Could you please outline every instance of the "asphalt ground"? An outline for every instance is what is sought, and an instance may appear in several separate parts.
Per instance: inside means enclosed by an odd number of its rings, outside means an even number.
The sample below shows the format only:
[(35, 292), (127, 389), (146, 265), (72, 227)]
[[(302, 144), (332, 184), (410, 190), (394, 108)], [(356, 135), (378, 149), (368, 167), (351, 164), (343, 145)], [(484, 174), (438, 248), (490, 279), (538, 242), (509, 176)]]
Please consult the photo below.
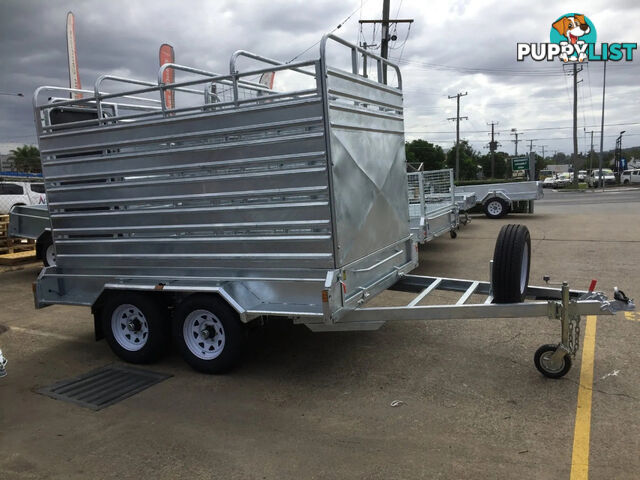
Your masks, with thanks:
[[(579, 352), (572, 370), (561, 380), (544, 379), (533, 366), (533, 354), (540, 345), (559, 341), (559, 323), (545, 318), (388, 323), (376, 332), (311, 333), (303, 326), (274, 324), (255, 334), (243, 366), (223, 377), (194, 373), (174, 351), (149, 369), (174, 375), (170, 379), (98, 412), (36, 394), (35, 389), (118, 361), (104, 341), (93, 342), (92, 319), (88, 308), (55, 306), (35, 311), (30, 287), (41, 268), (35, 263), (0, 272), (0, 346), (8, 360), (8, 375), (0, 380), (0, 479), (174, 478), (207, 479), (410, 479), (548, 479), (591, 478), (637, 479), (640, 468), (640, 383), (639, 360), (640, 315), (599, 316), (593, 354), (585, 360)], [(545, 273), (576, 288), (586, 288), (593, 277), (608, 294), (617, 284), (630, 296), (640, 300), (640, 190), (599, 193), (545, 192), (546, 199), (537, 203), (535, 215), (510, 215), (499, 221), (477, 216), (454, 239), (441, 237), (420, 249), (420, 266), (414, 273), (486, 280), (497, 233), (505, 223), (526, 223), (532, 234), (531, 284), (540, 284)], [(588, 465), (581, 465), (574, 442), (576, 424), (587, 437)], [(593, 361), (593, 381), (580, 384), (584, 361)], [(375, 302), (400, 303), (402, 293), (386, 293)], [(591, 405), (577, 402), (588, 392)]]

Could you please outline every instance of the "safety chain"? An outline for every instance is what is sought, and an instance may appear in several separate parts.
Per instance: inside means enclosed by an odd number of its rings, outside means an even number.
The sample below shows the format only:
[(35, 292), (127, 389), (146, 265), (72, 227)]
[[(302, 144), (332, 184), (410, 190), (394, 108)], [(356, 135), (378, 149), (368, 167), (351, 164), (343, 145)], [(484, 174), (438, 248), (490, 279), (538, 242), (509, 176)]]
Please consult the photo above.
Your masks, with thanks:
[(569, 315), (569, 329), (568, 348), (571, 355), (575, 355), (579, 349), (580, 333), (580, 325), (581, 315)]

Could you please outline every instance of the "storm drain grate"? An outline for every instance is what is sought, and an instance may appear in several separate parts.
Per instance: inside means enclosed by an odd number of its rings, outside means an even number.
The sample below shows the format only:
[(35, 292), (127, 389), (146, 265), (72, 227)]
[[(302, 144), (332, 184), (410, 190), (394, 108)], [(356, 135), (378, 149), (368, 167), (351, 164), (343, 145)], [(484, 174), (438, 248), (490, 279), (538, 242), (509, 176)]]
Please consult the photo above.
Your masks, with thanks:
[(95, 410), (99, 410), (118, 402), (170, 377), (171, 375), (119, 365), (109, 365), (71, 379), (61, 381), (51, 386), (38, 389), (37, 392), (55, 399), (66, 401)]

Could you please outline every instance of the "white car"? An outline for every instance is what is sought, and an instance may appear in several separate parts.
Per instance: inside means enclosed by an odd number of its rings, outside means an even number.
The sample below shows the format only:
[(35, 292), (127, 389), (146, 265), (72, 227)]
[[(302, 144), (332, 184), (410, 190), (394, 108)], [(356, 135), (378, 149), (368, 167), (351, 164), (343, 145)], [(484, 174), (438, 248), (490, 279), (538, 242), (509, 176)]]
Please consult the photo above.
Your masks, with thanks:
[(640, 184), (640, 169), (634, 169), (632, 170), (625, 170), (622, 174), (621, 179), (622, 183), (626, 185), (631, 184)]
[(37, 205), (46, 204), (46, 198), (44, 184), (39, 183), (8, 181), (2, 181), (0, 184), (0, 214), (8, 214), (13, 207), (17, 205)]
[(569, 186), (573, 181), (573, 173), (564, 172), (559, 174), (558, 174), (555, 180), (554, 185), (555, 188), (561, 188)]
[(588, 174), (589, 173), (585, 170), (579, 170), (578, 174), (578, 178), (579, 182), (585, 182)]
[(552, 174), (552, 176), (546, 177), (543, 182), (543, 188), (554, 188), (555, 186), (555, 178)]
[[(599, 170), (595, 168), (590, 174), (588, 178), (588, 186), (592, 188), (598, 187), (600, 184)], [(604, 183), (609, 184), (616, 185), (616, 178), (612, 170), (607, 168), (602, 169)]]

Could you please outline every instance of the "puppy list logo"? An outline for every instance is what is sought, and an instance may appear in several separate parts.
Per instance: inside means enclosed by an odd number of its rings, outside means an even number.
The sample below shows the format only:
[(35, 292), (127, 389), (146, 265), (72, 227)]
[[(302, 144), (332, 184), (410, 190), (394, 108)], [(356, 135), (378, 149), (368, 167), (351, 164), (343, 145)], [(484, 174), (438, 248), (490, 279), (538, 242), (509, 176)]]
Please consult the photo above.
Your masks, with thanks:
[(560, 17), (552, 23), (550, 33), (550, 43), (517, 43), (517, 60), (522, 61), (529, 56), (535, 61), (552, 61), (559, 57), (563, 62), (603, 61), (619, 61), (623, 59), (631, 62), (633, 58), (633, 51), (637, 49), (637, 43), (596, 43), (597, 36), (596, 29), (592, 21), (583, 14), (569, 13)]

